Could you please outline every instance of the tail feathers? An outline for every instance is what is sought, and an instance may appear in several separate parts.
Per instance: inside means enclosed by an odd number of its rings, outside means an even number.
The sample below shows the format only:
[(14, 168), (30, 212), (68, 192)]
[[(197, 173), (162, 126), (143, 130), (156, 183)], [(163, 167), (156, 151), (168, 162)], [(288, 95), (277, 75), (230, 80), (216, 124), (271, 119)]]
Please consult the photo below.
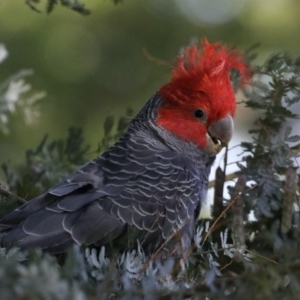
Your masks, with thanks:
[(47, 193), (45, 193), (24, 204), (7, 215), (0, 220), (0, 232), (4, 232), (13, 228), (14, 228), (24, 221), (27, 217), (34, 214), (53, 202), (57, 197)]
[(29, 249), (38, 248), (51, 253), (54, 254), (62, 253), (66, 251), (70, 245), (74, 243), (74, 242), (69, 233), (62, 230), (62, 231), (40, 236), (26, 234), (22, 228), (23, 227), (18, 227), (13, 229), (8, 233), (2, 237), (1, 246), (5, 247), (9, 247), (15, 244), (22, 249)]

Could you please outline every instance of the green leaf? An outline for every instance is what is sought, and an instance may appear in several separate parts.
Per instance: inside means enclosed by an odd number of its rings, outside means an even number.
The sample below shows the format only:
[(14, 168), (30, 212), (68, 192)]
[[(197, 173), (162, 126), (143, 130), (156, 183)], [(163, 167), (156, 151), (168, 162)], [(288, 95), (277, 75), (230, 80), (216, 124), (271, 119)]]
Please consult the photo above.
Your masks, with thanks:
[(298, 135), (293, 135), (295, 136), (290, 136), (290, 137), (285, 139), (286, 142), (291, 142), (292, 143), (299, 142), (300, 140), (300, 136)]
[(111, 132), (114, 124), (114, 117), (112, 116), (107, 116), (105, 120), (103, 126), (104, 132), (104, 136), (108, 136)]
[(52, 12), (54, 8), (54, 6), (58, 4), (58, 0), (48, 0), (46, 11), (48, 14)]
[(285, 141), (287, 138), (288, 138), (292, 131), (292, 128), (290, 126), (286, 127), (286, 128), (284, 136)]

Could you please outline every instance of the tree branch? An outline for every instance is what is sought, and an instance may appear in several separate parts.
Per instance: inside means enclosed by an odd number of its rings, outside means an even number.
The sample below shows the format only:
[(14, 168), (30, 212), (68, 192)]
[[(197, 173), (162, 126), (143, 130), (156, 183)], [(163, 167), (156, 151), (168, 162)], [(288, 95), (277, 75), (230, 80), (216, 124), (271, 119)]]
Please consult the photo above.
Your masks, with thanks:
[[(244, 203), (242, 195), (245, 189), (247, 181), (247, 177), (244, 175), (240, 175), (236, 183), (232, 197), (232, 200), (236, 199), (233, 204), (231, 208), (232, 214), (233, 215), (231, 224), (232, 230), (232, 234), (233, 244), (239, 249), (244, 249), (245, 247), (245, 238), (244, 219), (243, 214), (244, 216)], [(237, 251), (235, 255), (236, 260), (242, 260), (242, 255)]]
[(9, 197), (15, 199), (19, 202), (23, 204), (27, 202), (26, 200), (20, 197), (5, 189), (0, 185), (0, 195), (2, 195), (6, 197)]
[[(226, 175), (224, 182), (226, 182), (237, 178), (238, 176), (238, 174), (234, 172), (235, 173), (233, 173)], [(213, 180), (209, 182), (209, 186), (207, 187), (211, 188), (215, 186), (216, 182), (216, 180)]]
[(281, 228), (281, 232), (285, 234), (289, 231), (292, 225), (293, 209), (294, 202), (296, 201), (297, 197), (296, 190), (298, 177), (297, 175), (297, 171), (298, 167), (289, 167), (286, 174), (286, 179), (284, 187), (284, 192), (285, 190), (283, 201), (282, 213)]

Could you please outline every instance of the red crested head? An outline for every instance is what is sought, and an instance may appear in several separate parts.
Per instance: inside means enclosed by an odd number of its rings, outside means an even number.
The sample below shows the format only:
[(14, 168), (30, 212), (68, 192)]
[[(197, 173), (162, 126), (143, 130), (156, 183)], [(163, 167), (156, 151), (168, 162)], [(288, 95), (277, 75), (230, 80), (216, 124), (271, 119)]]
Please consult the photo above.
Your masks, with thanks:
[[(230, 73), (231, 69), (238, 69), (241, 79), (241, 85), (245, 84), (249, 78), (249, 69), (243, 61), (242, 56), (236, 51), (229, 51), (221, 43), (211, 44), (205, 39), (201, 45), (196, 45), (185, 48), (182, 53), (178, 58), (172, 71), (172, 76), (170, 82), (165, 85), (159, 90), (159, 94), (163, 100), (158, 112), (157, 124), (163, 127), (184, 140), (194, 142), (200, 147), (205, 147), (207, 143), (206, 136), (208, 127), (229, 115), (233, 117), (236, 109), (236, 102), (234, 92), (230, 80)], [(199, 110), (205, 115), (201, 117)]]

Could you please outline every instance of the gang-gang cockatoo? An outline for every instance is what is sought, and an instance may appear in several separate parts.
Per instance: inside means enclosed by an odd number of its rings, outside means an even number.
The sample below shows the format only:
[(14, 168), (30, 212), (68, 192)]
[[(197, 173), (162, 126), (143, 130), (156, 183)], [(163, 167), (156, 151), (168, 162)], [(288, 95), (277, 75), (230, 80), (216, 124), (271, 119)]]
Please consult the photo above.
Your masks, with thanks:
[(240, 54), (236, 51), (230, 51), (220, 44), (210, 44), (205, 40), (200, 44), (186, 47), (178, 57), (172, 70), (171, 80), (154, 94), (132, 121), (128, 130), (116, 143), (100, 156), (86, 164), (62, 182), (5, 216), (0, 222), (0, 231), (5, 233), (0, 244), (5, 247), (15, 242), (22, 248), (40, 248), (51, 253), (63, 253), (71, 244), (94, 247), (106, 246), (110, 249), (126, 250), (140, 244), (146, 252), (161, 250), (170, 255), (179, 255), (179, 251), (185, 251), (190, 247), (201, 207), (206, 198), (209, 174), (217, 153), (230, 141), (233, 133), (233, 118), (236, 107), (235, 95), (230, 82), (230, 71), (233, 67), (239, 71), (243, 83), (247, 81), (248, 70)]

